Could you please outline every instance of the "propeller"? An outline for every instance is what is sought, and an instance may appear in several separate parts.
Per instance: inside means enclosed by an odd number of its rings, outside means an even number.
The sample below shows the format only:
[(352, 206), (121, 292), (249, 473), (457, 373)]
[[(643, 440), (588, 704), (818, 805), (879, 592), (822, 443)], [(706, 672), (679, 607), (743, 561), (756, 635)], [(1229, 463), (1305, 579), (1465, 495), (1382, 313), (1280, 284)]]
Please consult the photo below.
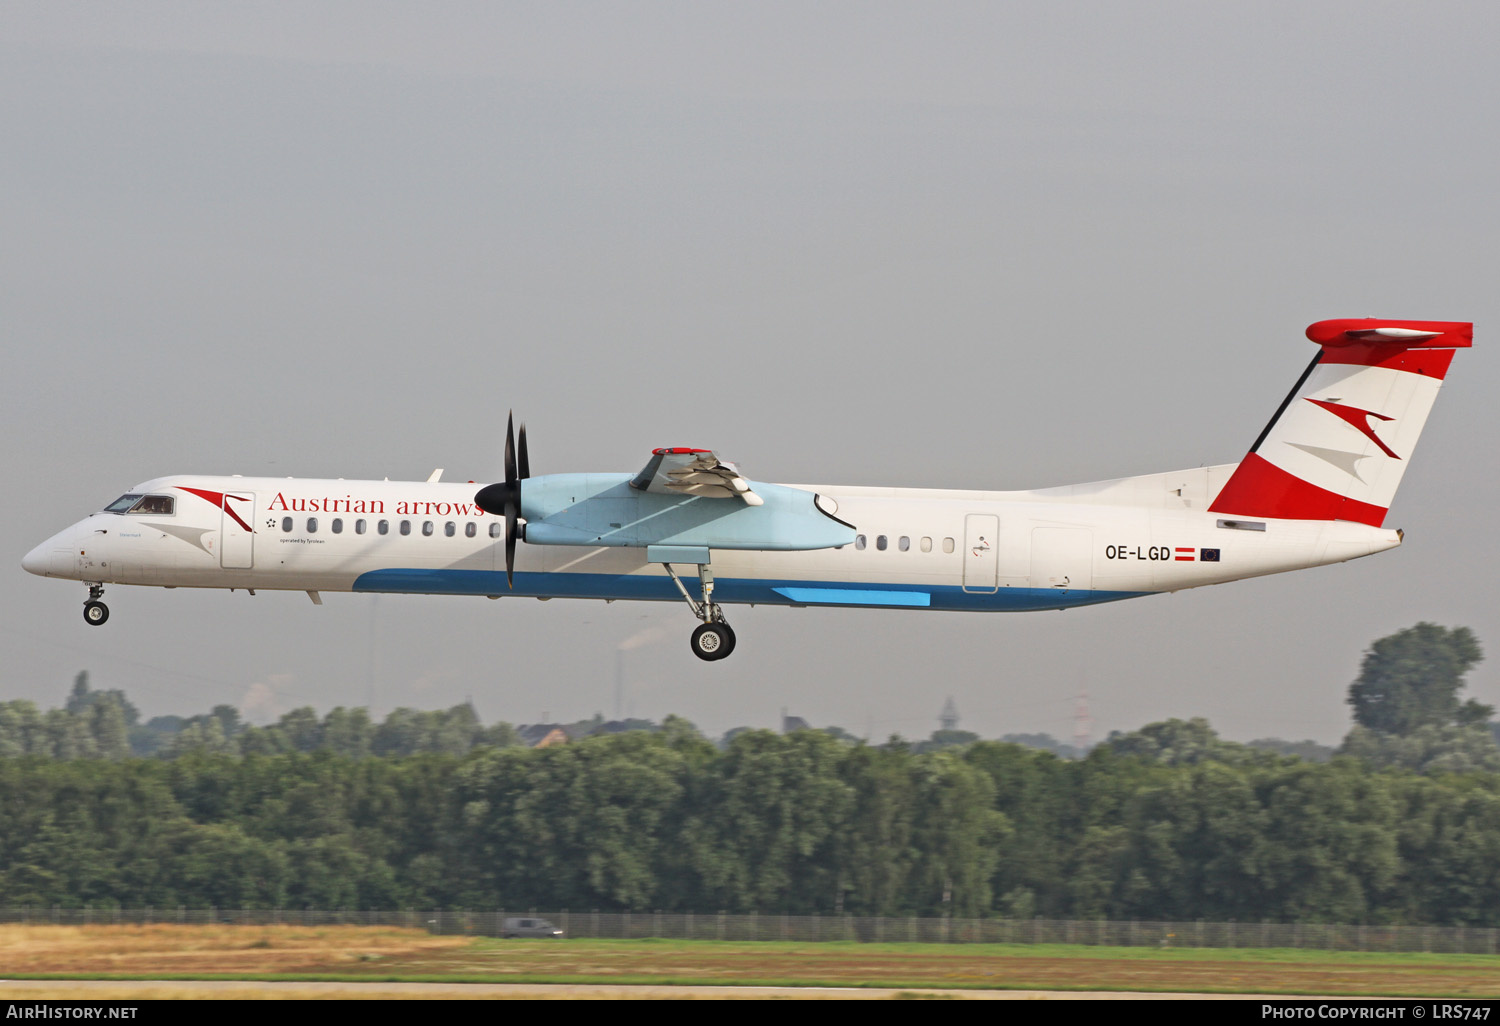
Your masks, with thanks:
[(520, 428), (518, 457), (512, 413), (508, 418), (504, 458), (505, 481), (486, 486), (475, 495), (475, 503), (488, 514), (505, 517), (505, 551), (507, 582), (513, 588), (514, 562), (520, 515), (521, 481), (530, 476), (525, 424)]

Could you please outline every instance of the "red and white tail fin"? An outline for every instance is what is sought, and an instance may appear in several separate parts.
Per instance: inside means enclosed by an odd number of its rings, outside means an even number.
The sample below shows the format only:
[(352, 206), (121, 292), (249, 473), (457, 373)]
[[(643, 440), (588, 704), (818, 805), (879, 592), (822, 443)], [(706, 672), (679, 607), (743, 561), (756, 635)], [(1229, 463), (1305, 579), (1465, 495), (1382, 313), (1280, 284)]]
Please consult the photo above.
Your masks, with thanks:
[(1324, 320), (1308, 327), (1307, 336), (1322, 348), (1210, 507), (1211, 512), (1269, 518), (1352, 521), (1381, 526), (1454, 354), (1454, 349), (1472, 345), (1472, 323), (1389, 320)]

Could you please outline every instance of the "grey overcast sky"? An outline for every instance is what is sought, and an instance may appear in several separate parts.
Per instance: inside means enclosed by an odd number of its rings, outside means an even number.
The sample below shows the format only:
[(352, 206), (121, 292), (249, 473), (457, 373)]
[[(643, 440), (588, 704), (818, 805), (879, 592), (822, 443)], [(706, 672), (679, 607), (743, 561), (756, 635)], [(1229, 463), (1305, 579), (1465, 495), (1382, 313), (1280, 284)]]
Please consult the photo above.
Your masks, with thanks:
[[(239, 704), (260, 722), (301, 704), (443, 707), (471, 697), (486, 722), (612, 715), (618, 665), (636, 716), (686, 715), (708, 732), (774, 723), (781, 709), (863, 734), (925, 736), (951, 694), (968, 730), (1073, 735), (1076, 694), (1088, 691), (1095, 737), (1171, 716), (1207, 716), (1225, 736), (1339, 739), (1348, 727), (1345, 690), (1369, 641), (1420, 620), (1473, 627), (1496, 656), (1470, 678), (1478, 699), (1500, 702), (1500, 589), (1496, 581), (1497, 207), (1500, 11), (1491, 3), (383, 3), (38, 3), (0, 2), (0, 410), (11, 554), (0, 580), (0, 697), (60, 704), (76, 671), (128, 692), (147, 715)], [(1408, 529), (1402, 549), (1351, 564), (1063, 613), (989, 615), (735, 608), (740, 645), (732, 660), (703, 665), (687, 649), (692, 617), (681, 605), (329, 595), (320, 609), (299, 594), (111, 588), (108, 627), (84, 626), (81, 586), (29, 577), (18, 564), (29, 547), (145, 478), (187, 472), (356, 477), (495, 479), (507, 409), (528, 421), (534, 471), (636, 470), (654, 445), (713, 446), (757, 480), (1018, 489), (1239, 460), (1311, 355), (1307, 323), (1353, 315), (1476, 321), (1476, 349), (1459, 354), (1387, 524)]]

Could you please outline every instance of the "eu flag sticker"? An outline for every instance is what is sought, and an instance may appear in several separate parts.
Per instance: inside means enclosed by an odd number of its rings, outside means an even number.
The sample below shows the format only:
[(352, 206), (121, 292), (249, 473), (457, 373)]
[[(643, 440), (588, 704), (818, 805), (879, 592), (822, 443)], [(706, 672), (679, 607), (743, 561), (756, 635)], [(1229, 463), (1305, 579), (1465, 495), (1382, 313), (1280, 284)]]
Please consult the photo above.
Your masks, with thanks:
[(1200, 550), (1199, 562), (1220, 562), (1220, 550), (1216, 548), (1204, 548)]

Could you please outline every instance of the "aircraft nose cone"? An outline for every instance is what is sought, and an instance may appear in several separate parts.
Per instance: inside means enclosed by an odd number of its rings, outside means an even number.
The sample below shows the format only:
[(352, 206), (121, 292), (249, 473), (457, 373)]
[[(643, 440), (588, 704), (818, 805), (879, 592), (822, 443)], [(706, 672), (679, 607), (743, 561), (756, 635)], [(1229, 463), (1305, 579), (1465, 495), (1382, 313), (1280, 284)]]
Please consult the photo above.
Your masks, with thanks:
[(23, 557), (22, 564), (23, 569), (30, 573), (44, 577), (48, 571), (50, 560), (50, 548), (49, 543), (45, 543), (33, 549)]

